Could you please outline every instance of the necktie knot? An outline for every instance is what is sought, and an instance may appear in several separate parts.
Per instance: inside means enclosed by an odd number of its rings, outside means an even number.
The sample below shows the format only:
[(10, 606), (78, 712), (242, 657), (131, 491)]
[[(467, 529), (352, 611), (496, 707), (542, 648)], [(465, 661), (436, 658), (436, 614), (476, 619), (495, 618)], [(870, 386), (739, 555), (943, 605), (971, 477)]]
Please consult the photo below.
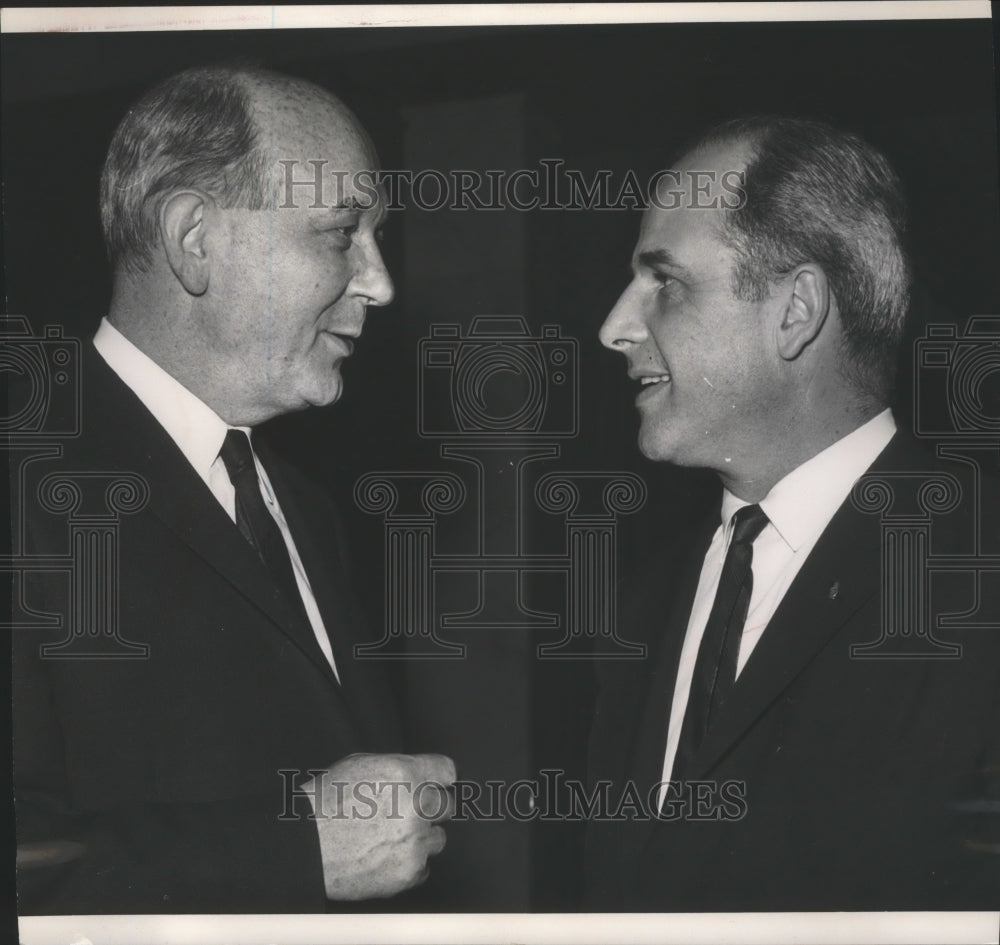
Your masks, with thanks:
[(219, 454), (225, 466), (230, 480), (235, 487), (245, 480), (248, 474), (252, 474), (255, 481), (257, 476), (251, 444), (249, 438), (245, 432), (237, 429), (228, 429)]
[(758, 504), (752, 504), (741, 508), (733, 515), (734, 528), (732, 540), (732, 544), (752, 544), (756, 538), (768, 523), (768, 517)]

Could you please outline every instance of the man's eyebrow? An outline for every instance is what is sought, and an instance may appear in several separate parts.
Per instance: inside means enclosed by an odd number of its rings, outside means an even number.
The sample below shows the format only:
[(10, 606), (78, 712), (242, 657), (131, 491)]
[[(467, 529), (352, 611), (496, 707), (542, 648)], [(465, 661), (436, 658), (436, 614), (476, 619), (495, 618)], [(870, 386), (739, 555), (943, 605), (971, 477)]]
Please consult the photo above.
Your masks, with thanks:
[(685, 276), (690, 275), (690, 270), (685, 266), (677, 261), (675, 257), (666, 249), (647, 250), (639, 253), (636, 260), (638, 265), (648, 268), (667, 267), (672, 269)]
[(331, 212), (342, 211), (353, 211), (361, 213), (374, 210), (376, 215), (375, 226), (381, 226), (385, 221), (388, 215), (388, 211), (384, 200), (380, 199), (374, 202), (358, 200), (354, 195), (328, 207)]

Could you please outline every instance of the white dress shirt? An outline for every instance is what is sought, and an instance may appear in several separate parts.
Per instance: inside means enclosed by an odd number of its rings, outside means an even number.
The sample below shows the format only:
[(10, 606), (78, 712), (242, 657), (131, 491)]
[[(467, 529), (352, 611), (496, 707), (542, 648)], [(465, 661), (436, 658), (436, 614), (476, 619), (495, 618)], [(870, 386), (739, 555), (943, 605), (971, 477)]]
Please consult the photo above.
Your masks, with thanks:
[[(736, 667), (738, 676), (807, 557), (859, 478), (864, 474), (894, 435), (896, 428), (891, 412), (887, 409), (807, 461), (782, 478), (759, 503), (769, 520), (754, 542), (752, 565), (753, 585)], [(682, 649), (671, 708), (662, 780), (669, 781), (676, 755), (699, 648), (716, 593), (733, 529), (732, 516), (747, 503), (726, 490), (723, 496), (720, 525), (705, 556)], [(661, 807), (666, 789), (660, 788)]]
[[(107, 319), (103, 319), (92, 343), (111, 368), (136, 395), (162, 426), (232, 520), (236, 523), (235, 490), (219, 453), (229, 427), (215, 412), (127, 339)], [(296, 581), (305, 610), (320, 648), (336, 674), (336, 667), (330, 642), (304, 567), (265, 470), (254, 453), (255, 463), (262, 496), (266, 506), (278, 525), (289, 553)], [(251, 436), (250, 428), (238, 427), (243, 431)]]

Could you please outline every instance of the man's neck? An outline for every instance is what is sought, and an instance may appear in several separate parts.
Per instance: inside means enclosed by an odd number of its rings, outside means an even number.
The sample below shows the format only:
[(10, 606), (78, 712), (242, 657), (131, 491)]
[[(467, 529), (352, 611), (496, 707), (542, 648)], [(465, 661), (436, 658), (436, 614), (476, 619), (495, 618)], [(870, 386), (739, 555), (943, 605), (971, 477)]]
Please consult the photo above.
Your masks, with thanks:
[(741, 464), (741, 468), (716, 470), (724, 487), (735, 496), (747, 502), (756, 503), (763, 499), (775, 485), (800, 466), (832, 445), (866, 424), (887, 408), (873, 399), (828, 416), (826, 422), (807, 425), (796, 433), (793, 427), (763, 443), (765, 448), (754, 462)]
[(107, 319), (112, 326), (145, 355), (232, 426), (253, 426), (263, 421), (267, 416), (249, 415), (233, 401), (233, 394), (239, 386), (226, 376), (227, 365), (217, 364), (210, 370), (192, 360), (193, 353), (204, 355), (208, 345), (198, 342), (194, 320), (172, 308), (164, 308), (158, 312), (151, 310), (146, 295), (117, 286)]

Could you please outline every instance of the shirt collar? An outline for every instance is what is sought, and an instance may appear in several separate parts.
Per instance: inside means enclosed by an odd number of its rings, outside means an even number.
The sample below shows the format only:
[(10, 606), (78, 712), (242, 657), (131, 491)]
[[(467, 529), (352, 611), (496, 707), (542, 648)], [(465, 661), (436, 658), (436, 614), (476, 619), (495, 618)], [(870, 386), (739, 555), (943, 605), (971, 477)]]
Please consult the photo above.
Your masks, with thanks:
[(217, 458), (228, 428), (227, 424), (209, 407), (125, 337), (106, 318), (102, 320), (93, 342), (97, 350), (112, 369), (136, 395), (164, 428), (199, 475), (207, 481), (210, 469)]
[[(891, 411), (887, 408), (867, 422), (811, 458), (777, 482), (759, 504), (781, 537), (793, 551), (819, 536), (850, 492), (855, 483), (871, 465), (895, 434), (896, 427)], [(736, 511), (747, 503), (726, 490), (724, 494), (721, 513), (724, 529)]]

